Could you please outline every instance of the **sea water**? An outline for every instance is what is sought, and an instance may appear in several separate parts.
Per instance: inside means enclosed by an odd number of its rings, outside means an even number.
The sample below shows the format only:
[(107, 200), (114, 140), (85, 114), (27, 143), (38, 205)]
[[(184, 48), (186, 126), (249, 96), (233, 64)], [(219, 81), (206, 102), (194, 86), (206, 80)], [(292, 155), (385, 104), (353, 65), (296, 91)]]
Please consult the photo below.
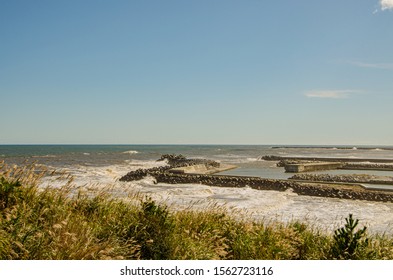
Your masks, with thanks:
[[(118, 179), (130, 171), (140, 168), (149, 168), (167, 164), (155, 161), (163, 154), (181, 154), (189, 158), (204, 158), (237, 165), (237, 169), (228, 171), (222, 174), (283, 179), (288, 178), (290, 174), (285, 173), (284, 169), (276, 166), (276, 162), (262, 160), (263, 155), (356, 158), (368, 158), (393, 159), (393, 147), (346, 147), (342, 146), (312, 147), (298, 146), (290, 147), (227, 145), (0, 145), (0, 160), (10, 164), (24, 165), (32, 163), (72, 175), (74, 186), (93, 186), (98, 189), (110, 187), (113, 194), (119, 197), (125, 196), (131, 192), (149, 196), (158, 201), (166, 204), (173, 210), (191, 209), (202, 210), (211, 207), (223, 207), (238, 218), (267, 222), (274, 221), (286, 222), (301, 220), (319, 228), (331, 232), (344, 223), (344, 219), (351, 213), (360, 220), (361, 225), (367, 225), (369, 232), (393, 235), (393, 203), (389, 203), (304, 196), (297, 195), (289, 190), (285, 192), (256, 190), (247, 187), (237, 188), (216, 187), (198, 184), (184, 184), (174, 185), (161, 183), (156, 184), (154, 178), (147, 177), (139, 181), (121, 183)], [(45, 178), (41, 184), (52, 187), (59, 187), (65, 182), (55, 179)], [(393, 172), (384, 172), (384, 175), (393, 176)], [(350, 173), (366, 173), (363, 171), (350, 171)]]

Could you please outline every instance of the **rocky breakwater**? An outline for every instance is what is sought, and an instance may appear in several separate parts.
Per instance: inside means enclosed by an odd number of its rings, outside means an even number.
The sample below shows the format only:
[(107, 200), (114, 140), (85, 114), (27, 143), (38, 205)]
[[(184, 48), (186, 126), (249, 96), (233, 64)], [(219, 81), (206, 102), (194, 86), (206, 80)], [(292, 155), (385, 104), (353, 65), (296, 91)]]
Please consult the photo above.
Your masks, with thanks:
[(156, 181), (160, 183), (177, 184), (201, 184), (222, 187), (234, 187), (238, 188), (243, 187), (249, 187), (254, 189), (263, 190), (286, 191), (290, 190), (297, 194), (301, 195), (347, 199), (353, 199), (384, 202), (393, 202), (393, 193), (384, 191), (365, 190), (359, 186), (334, 185), (319, 183), (303, 183), (287, 180), (266, 179), (257, 177), (224, 176), (216, 175), (176, 174), (157, 172), (150, 174), (155, 177)]
[(366, 162), (352, 163), (348, 163), (348, 162), (338, 169), (358, 170), (370, 170), (389, 171), (393, 171), (393, 164), (391, 163), (376, 163)]
[(140, 180), (149, 175), (168, 172), (171, 169), (175, 168), (191, 166), (196, 165), (203, 164), (207, 166), (218, 167), (220, 166), (220, 163), (215, 161), (204, 159), (188, 159), (182, 155), (165, 154), (161, 156), (162, 157), (156, 161), (167, 161), (168, 165), (166, 166), (156, 167), (148, 169), (139, 169), (130, 172), (123, 176), (118, 180), (123, 181), (133, 181)]
[(225, 187), (232, 187), (236, 188), (249, 187), (256, 189), (264, 190), (268, 190), (285, 191), (293, 187), (298, 183), (285, 180), (281, 180), (267, 179), (256, 177), (227, 176), (223, 175), (213, 175), (191, 174), (176, 174), (164, 172), (155, 172), (150, 175), (155, 177), (156, 181), (160, 183), (179, 184), (200, 184), (212, 186)]
[(204, 159), (189, 159), (182, 155), (165, 154), (165, 155), (160, 156), (162, 157), (156, 161), (163, 161), (167, 160), (168, 164), (171, 168), (183, 167), (196, 165), (203, 164), (207, 166), (218, 167), (220, 167), (220, 163), (212, 160)]
[(364, 174), (349, 174), (341, 175), (319, 174), (296, 174), (288, 179), (295, 180), (309, 181), (328, 182), (333, 182), (340, 183), (338, 182), (353, 183), (359, 183), (380, 184), (393, 185), (393, 177), (387, 176), (380, 176)]
[(353, 163), (353, 166), (366, 166), (369, 164), (376, 163), (370, 166), (383, 168), (387, 166), (393, 166), (393, 159), (385, 159), (379, 158), (381, 159), (371, 158), (347, 158), (325, 157), (317, 157), (295, 156), (282, 156), (270, 155), (266, 155), (259, 158), (268, 161), (276, 161), (285, 163), (286, 161), (297, 162), (332, 162)]
[[(356, 170), (365, 170), (388, 171), (393, 171), (393, 163), (385, 162), (368, 162), (366, 158), (363, 162), (347, 162), (351, 159), (335, 159), (342, 164), (335, 169)], [(277, 161), (277, 167), (286, 167), (290, 165), (299, 164), (309, 164), (316, 163), (314, 164), (333, 161), (328, 158), (323, 161), (320, 159), (303, 160), (297, 159), (292, 159), (284, 158), (277, 156), (265, 156), (261, 159), (272, 161)], [(377, 161), (377, 159), (372, 159), (372, 161)]]
[(304, 164), (311, 163), (320, 163), (323, 161), (317, 161), (305, 160), (299, 161), (301, 160), (294, 160), (282, 159), (278, 161), (276, 165), (278, 167), (285, 167), (286, 165), (295, 164), (306, 163)]

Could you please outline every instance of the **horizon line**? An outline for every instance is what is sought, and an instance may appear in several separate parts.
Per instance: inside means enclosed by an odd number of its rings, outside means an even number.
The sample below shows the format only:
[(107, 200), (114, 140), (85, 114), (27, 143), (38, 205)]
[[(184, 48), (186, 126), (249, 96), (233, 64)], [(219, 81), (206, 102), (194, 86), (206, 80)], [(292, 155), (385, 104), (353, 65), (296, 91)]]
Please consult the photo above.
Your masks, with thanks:
[(352, 147), (381, 146), (393, 146), (393, 144), (277, 144), (261, 144), (239, 143), (233, 144), (229, 143), (225, 143), (221, 144), (217, 143), (164, 143), (133, 143), (135, 144), (127, 143), (0, 143), (0, 146), (117, 146), (178, 146), (253, 146), (292, 147), (306, 146), (313, 147), (331, 147), (335, 146)]

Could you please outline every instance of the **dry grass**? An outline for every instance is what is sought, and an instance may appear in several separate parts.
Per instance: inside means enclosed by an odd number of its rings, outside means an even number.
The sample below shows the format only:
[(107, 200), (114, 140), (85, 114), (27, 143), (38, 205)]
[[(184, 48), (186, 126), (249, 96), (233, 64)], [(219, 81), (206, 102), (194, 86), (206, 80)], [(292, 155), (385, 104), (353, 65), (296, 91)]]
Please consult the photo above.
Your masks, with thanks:
[[(47, 175), (47, 171), (38, 172), (31, 168), (10, 167), (0, 164), (0, 259), (43, 259), (47, 260), (58, 259), (192, 259), (333, 259), (339, 257), (331, 251), (335, 245), (333, 236), (312, 229), (300, 222), (293, 222), (289, 225), (255, 223), (233, 219), (223, 208), (215, 207), (202, 211), (187, 210), (175, 212), (169, 211), (165, 205), (160, 205), (148, 198), (133, 194), (128, 199), (136, 203), (130, 203), (125, 200), (116, 199), (104, 192), (96, 193), (77, 191), (68, 182), (60, 189), (48, 188), (42, 189), (37, 187), (37, 182), (42, 176)], [(352, 257), (358, 259), (393, 259), (393, 239), (383, 236), (367, 236), (369, 240), (367, 246), (359, 247)]]

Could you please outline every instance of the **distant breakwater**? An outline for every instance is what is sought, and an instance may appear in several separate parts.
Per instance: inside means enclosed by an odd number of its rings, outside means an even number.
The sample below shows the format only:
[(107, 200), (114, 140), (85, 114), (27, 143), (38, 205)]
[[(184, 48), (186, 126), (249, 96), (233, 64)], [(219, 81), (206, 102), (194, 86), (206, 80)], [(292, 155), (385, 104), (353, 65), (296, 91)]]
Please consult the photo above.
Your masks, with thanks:
[(165, 155), (159, 160), (168, 160), (168, 166), (151, 168), (152, 169), (141, 169), (127, 173), (126, 175), (120, 178), (120, 181), (132, 181), (139, 180), (149, 175), (155, 178), (157, 183), (180, 184), (201, 184), (220, 187), (233, 187), (237, 188), (248, 187), (259, 190), (263, 190), (286, 191), (291, 190), (295, 193), (301, 195), (347, 199), (355, 199), (372, 201), (393, 202), (393, 193), (389, 192), (373, 190), (366, 190), (358, 186), (336, 185), (317, 183), (303, 183), (294, 181), (286, 180), (267, 179), (258, 177), (232, 176), (197, 174), (181, 174), (169, 172), (172, 168), (194, 165), (192, 164), (211, 164), (216, 167), (218, 163), (213, 161), (201, 159), (187, 159), (182, 156)]
[(296, 180), (313, 181), (334, 182), (357, 183), (365, 183), (385, 185), (393, 185), (393, 177), (383, 176), (379, 176), (363, 174), (349, 174), (341, 175), (319, 174), (297, 174), (289, 178), (290, 179)]
[(305, 161), (313, 161), (334, 162), (348, 162), (352, 163), (354, 162), (358, 163), (362, 162), (379, 163), (393, 163), (393, 159), (386, 159), (364, 158), (353, 158), (321, 157), (307, 157), (287, 156), (285, 157), (283, 156), (267, 155), (262, 157), (261, 158), (261, 159), (269, 161), (280, 161), (284, 160)]
[(330, 146), (273, 146), (272, 149), (318, 149), (337, 150), (393, 150), (393, 147), (376, 146), (374, 147), (366, 147), (360, 146), (362, 147), (344, 146), (336, 146), (338, 147)]
[(369, 159), (347, 158), (333, 158), (311, 157), (285, 157), (279, 156), (269, 155), (267, 156), (263, 156), (261, 159), (269, 161), (278, 161), (277, 166), (280, 167), (284, 167), (291, 164), (302, 164), (324, 162), (338, 162), (342, 165), (336, 168), (338, 169), (355, 170), (368, 170), (389, 171), (393, 171), (393, 159)]

